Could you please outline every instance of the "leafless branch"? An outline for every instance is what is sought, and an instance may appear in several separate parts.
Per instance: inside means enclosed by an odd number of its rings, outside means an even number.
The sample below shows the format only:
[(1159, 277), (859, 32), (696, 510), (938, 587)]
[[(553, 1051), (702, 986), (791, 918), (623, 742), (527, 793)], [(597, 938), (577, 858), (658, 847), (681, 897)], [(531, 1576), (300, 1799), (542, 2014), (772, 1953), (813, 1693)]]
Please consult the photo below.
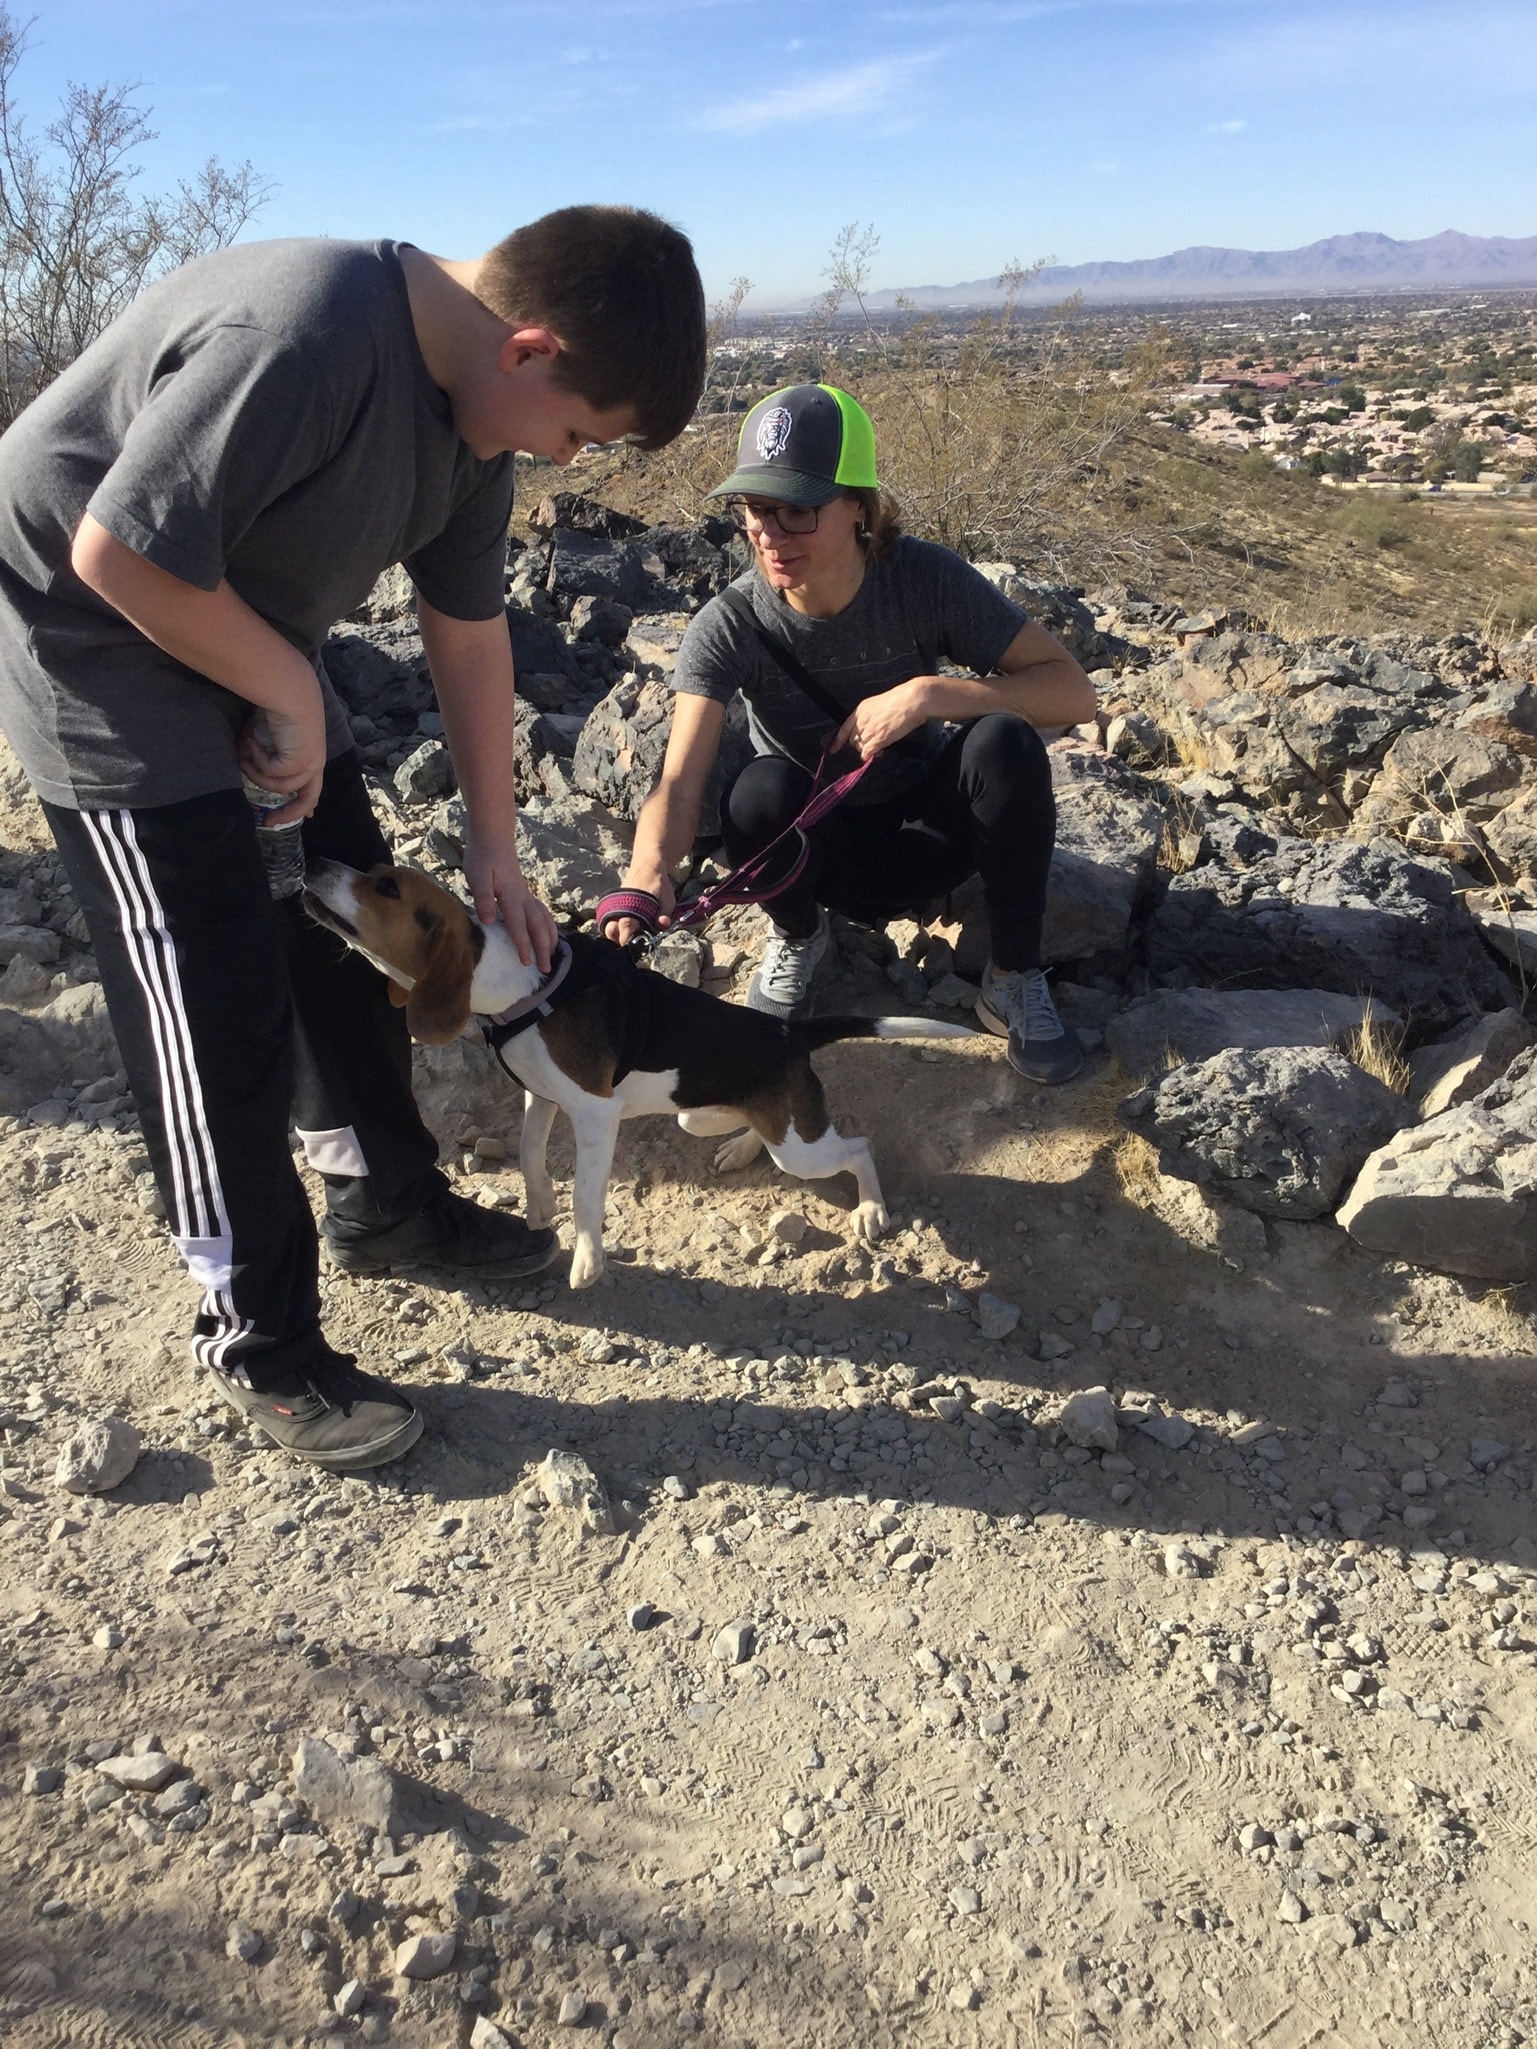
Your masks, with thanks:
[(232, 241), (270, 196), (271, 189), (247, 161), (232, 169), (212, 157), (171, 195), (143, 197), (133, 189), (139, 174), (133, 153), (155, 139), (135, 83), (69, 87), (56, 115), (36, 138), (17, 100), (14, 86), (32, 22), (20, 23), (0, 4), (0, 430), (95, 339), (155, 276)]

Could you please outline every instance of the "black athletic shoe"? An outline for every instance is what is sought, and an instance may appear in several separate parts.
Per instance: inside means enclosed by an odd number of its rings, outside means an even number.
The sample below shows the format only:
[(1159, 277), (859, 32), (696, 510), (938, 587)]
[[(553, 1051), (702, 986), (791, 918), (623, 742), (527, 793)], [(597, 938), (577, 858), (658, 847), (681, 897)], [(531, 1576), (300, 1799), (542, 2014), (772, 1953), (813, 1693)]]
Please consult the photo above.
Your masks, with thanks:
[(1002, 974), (988, 966), (976, 1007), (979, 1020), (987, 1030), (1008, 1038), (1008, 1060), (1015, 1070), (1030, 1080), (1047, 1085), (1058, 1085), (1072, 1079), (1083, 1067), (1084, 1054), (1076, 1033), (1057, 1014), (1044, 973), (1039, 969)]
[(353, 1358), (326, 1350), (305, 1367), (281, 1378), (276, 1387), (260, 1392), (218, 1369), (210, 1369), (217, 1388), (229, 1404), (258, 1427), (282, 1449), (332, 1471), (359, 1470), (385, 1464), (403, 1455), (420, 1437), (424, 1419), (404, 1395), (384, 1381), (357, 1369)]
[(545, 1269), (559, 1258), (561, 1249), (554, 1230), (532, 1230), (522, 1219), (494, 1211), (442, 1188), (414, 1213), (390, 1225), (364, 1224), (330, 1215), (323, 1221), (323, 1236), (331, 1261), (347, 1273), (376, 1274), (398, 1267), (442, 1268), (464, 1278), (497, 1280), (522, 1278)]

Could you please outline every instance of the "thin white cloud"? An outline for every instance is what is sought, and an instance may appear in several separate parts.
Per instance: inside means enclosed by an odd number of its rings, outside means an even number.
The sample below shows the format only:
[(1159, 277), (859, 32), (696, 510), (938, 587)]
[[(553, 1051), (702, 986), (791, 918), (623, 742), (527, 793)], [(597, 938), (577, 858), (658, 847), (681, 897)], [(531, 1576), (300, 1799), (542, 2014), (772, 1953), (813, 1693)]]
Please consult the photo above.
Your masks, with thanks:
[(1247, 126), (1245, 119), (1237, 118), (1206, 124), (1203, 132), (1213, 134), (1225, 134), (1230, 135), (1242, 132)]
[(749, 97), (727, 102), (703, 112), (696, 125), (711, 131), (741, 134), (872, 113), (890, 108), (919, 72), (934, 62), (938, 51), (895, 58), (880, 59), (817, 76), (807, 76)]

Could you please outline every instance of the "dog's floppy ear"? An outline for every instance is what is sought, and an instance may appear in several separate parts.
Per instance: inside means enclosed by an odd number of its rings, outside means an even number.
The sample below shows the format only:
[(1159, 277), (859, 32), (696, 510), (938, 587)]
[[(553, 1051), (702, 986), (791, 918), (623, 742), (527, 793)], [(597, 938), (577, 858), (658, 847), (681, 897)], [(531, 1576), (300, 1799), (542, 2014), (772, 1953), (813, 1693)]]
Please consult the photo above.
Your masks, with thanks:
[(428, 937), (425, 969), (405, 998), (407, 1021), (412, 1036), (422, 1044), (447, 1044), (461, 1032), (469, 1019), (475, 955), (466, 918), (458, 917), (441, 922)]

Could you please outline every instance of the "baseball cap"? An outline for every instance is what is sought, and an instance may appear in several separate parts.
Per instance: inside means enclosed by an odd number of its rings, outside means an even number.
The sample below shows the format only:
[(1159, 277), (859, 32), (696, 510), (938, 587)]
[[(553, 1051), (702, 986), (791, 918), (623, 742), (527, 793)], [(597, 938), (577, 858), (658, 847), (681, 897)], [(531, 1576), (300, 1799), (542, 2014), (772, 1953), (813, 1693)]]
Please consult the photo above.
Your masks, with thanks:
[(749, 411), (740, 434), (736, 466), (730, 477), (706, 496), (752, 494), (807, 507), (823, 506), (848, 488), (878, 488), (874, 429), (868, 413), (846, 392), (826, 384), (804, 384), (774, 392)]

